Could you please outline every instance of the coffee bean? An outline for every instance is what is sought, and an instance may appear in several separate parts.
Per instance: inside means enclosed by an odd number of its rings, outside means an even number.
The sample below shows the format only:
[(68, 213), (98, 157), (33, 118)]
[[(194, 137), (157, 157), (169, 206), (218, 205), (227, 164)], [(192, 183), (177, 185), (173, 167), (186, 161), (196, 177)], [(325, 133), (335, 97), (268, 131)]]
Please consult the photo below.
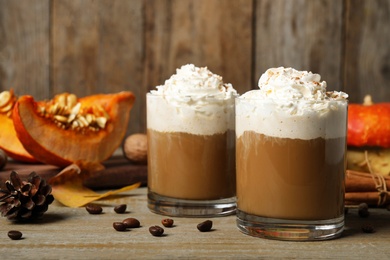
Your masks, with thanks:
[(375, 232), (375, 231), (374, 227), (370, 224), (363, 224), (362, 227), (361, 226), (363, 232), (366, 233), (371, 233)]
[(165, 218), (167, 219), (163, 219), (162, 222), (163, 226), (168, 227), (172, 227), (174, 222), (174, 220), (169, 218)]
[(197, 227), (198, 230), (202, 232), (206, 232), (211, 230), (212, 226), (212, 224), (213, 224), (211, 220), (207, 220), (203, 222), (198, 224)]
[(86, 208), (87, 211), (91, 214), (98, 214), (102, 213), (103, 210), (101, 206), (93, 204), (87, 204), (85, 208)]
[(149, 232), (154, 236), (162, 236), (164, 232), (164, 229), (159, 226), (155, 225), (157, 226), (152, 226), (149, 228)]
[(20, 231), (12, 230), (8, 232), (8, 237), (12, 239), (13, 240), (18, 240), (22, 238), (22, 233)]
[(125, 231), (126, 229), (126, 225), (122, 222), (115, 222), (114, 221), (113, 226), (116, 231)]
[(124, 213), (126, 211), (127, 205), (125, 204), (121, 204), (119, 205), (118, 205), (114, 207), (114, 211), (119, 214)]
[(361, 203), (360, 205), (359, 203), (358, 210), (358, 215), (363, 218), (367, 218), (370, 214), (369, 212), (369, 208), (367, 204), (368, 203)]
[(125, 224), (126, 228), (136, 228), (140, 227), (140, 221), (135, 218), (127, 218), (122, 221)]

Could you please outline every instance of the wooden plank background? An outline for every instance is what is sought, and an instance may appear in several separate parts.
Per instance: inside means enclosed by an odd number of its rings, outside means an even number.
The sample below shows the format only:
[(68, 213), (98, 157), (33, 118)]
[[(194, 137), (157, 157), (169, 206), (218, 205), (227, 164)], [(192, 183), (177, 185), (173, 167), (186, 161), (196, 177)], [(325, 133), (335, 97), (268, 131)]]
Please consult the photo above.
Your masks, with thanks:
[(224, 77), (225, 82), (230, 82), (241, 93), (256, 87), (259, 76), (269, 67), (282, 66), (311, 71), (321, 74), (328, 84), (328, 88), (347, 92), (350, 96), (350, 102), (361, 102), (365, 94), (371, 94), (376, 102), (390, 101), (390, 0), (325, 0), (319, 1), (303, 0), (0, 0), (0, 91), (13, 88), (18, 95), (29, 94), (38, 99), (46, 99), (65, 91), (74, 93), (80, 96), (129, 90), (134, 92), (137, 98), (127, 133), (145, 132), (145, 94), (156, 86), (161, 84), (182, 65), (192, 63), (198, 66), (208, 66), (210, 70)]

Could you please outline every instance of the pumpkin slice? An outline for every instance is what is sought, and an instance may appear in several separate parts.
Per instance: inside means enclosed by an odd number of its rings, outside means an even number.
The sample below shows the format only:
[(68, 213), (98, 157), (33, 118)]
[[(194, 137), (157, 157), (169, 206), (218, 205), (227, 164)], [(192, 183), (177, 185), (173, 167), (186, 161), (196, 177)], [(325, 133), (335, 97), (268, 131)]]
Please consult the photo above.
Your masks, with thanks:
[(0, 93), (0, 120), (1, 124), (0, 131), (0, 148), (5, 151), (8, 156), (15, 160), (23, 162), (34, 163), (38, 161), (35, 158), (27, 152), (19, 140), (15, 131), (13, 122), (12, 117), (12, 110), (16, 101), (16, 98), (12, 89), (9, 91), (4, 91)]
[(125, 135), (135, 97), (132, 92), (121, 92), (114, 94), (103, 94), (93, 95), (78, 99), (72, 94), (64, 93), (56, 96), (53, 100), (45, 102), (37, 102), (30, 96), (24, 96), (20, 97), (13, 110), (13, 120), (16, 132), (19, 139), (27, 151), (35, 158), (44, 163), (57, 166), (64, 167), (73, 163), (86, 164), (90, 164), (99, 163), (109, 158), (120, 145)]

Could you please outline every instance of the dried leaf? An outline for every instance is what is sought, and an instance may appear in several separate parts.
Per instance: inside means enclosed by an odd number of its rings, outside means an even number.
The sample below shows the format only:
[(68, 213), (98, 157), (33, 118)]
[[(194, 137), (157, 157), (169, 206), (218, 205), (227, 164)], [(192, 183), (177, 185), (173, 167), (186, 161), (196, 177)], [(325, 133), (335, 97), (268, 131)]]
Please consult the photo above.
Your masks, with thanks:
[(88, 188), (79, 183), (76, 185), (73, 183), (68, 182), (61, 185), (56, 185), (53, 189), (52, 193), (56, 200), (68, 207), (78, 207), (83, 206), (94, 201), (119, 193), (135, 189), (139, 187), (141, 183), (140, 182), (129, 186), (127, 186), (118, 190), (110, 191), (103, 194), (99, 194)]
[(58, 201), (64, 205), (70, 207), (80, 207), (92, 202), (112, 195), (131, 190), (138, 188), (141, 184), (140, 182), (117, 190), (109, 191), (103, 194), (97, 193), (83, 185), (83, 180), (91, 176), (91, 171), (86, 172), (82, 170), (78, 165), (73, 164), (62, 170), (58, 175), (57, 175), (50, 180), (50, 183), (52, 187), (52, 194), (55, 198)]

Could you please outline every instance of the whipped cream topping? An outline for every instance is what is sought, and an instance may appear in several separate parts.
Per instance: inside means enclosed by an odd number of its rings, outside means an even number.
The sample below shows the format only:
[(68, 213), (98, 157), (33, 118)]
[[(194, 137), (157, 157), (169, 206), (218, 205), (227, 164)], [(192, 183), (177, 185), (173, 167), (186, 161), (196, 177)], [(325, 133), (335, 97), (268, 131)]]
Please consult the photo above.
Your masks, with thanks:
[(259, 79), (258, 85), (265, 97), (272, 98), (276, 100), (294, 99), (317, 100), (321, 100), (325, 98), (327, 85), (325, 81), (321, 81), (321, 75), (305, 71), (298, 71), (292, 68), (286, 68), (280, 67), (278, 68), (272, 68), (267, 70)]
[[(176, 74), (172, 75), (163, 85), (158, 86), (148, 94), (148, 106), (150, 107), (158, 103), (159, 111), (154, 110), (154, 112), (148, 110), (148, 117), (147, 123), (149, 128), (161, 131), (173, 132), (184, 132), (198, 134), (207, 134), (222, 133), (229, 129), (234, 129), (234, 116), (231, 118), (234, 113), (234, 99), (238, 94), (231, 84), (224, 83), (222, 77), (213, 73), (206, 67), (199, 68), (192, 64), (187, 64), (176, 70)], [(161, 114), (158, 119), (156, 114)], [(149, 116), (149, 113), (153, 113), (153, 116)]]
[(278, 108), (292, 115), (296, 114), (301, 115), (306, 114), (309, 110), (325, 113), (335, 104), (329, 101), (346, 100), (348, 96), (346, 93), (337, 91), (327, 92), (327, 85), (325, 81), (321, 81), (321, 75), (305, 71), (298, 71), (292, 68), (279, 67), (268, 69), (260, 78), (258, 83), (259, 89), (250, 91), (241, 96), (241, 98), (248, 99), (266, 99), (278, 105)]
[(349, 96), (345, 93), (335, 91), (331, 92), (327, 92), (327, 84), (325, 81), (321, 81), (321, 75), (305, 71), (300, 71), (290, 68), (278, 67), (280, 68), (269, 68), (260, 78), (258, 84), (260, 90), (258, 91), (250, 92), (242, 97), (265, 99), (271, 99), (273, 102), (282, 104), (288, 101), (295, 102), (301, 100), (310, 101), (314, 101), (332, 100), (345, 99)]
[(240, 105), (236, 110), (238, 123), (236, 129), (237, 136), (239, 136), (246, 130), (252, 130), (269, 136), (308, 139), (320, 137), (327, 138), (332, 138), (345, 136), (345, 126), (339, 122), (346, 122), (347, 93), (342, 92), (332, 91), (328, 93), (326, 81), (321, 81), (321, 75), (305, 71), (298, 71), (292, 68), (279, 67), (268, 69), (259, 79), (259, 89), (250, 91), (242, 95), (239, 99), (238, 103), (247, 103), (244, 105)]
[(229, 99), (238, 94), (231, 84), (224, 84), (221, 76), (214, 74), (206, 67), (199, 68), (191, 64), (187, 64), (176, 70), (176, 74), (172, 75), (168, 80), (166, 80), (164, 85), (158, 86), (155, 88), (158, 90), (152, 90), (151, 93), (155, 95), (163, 95), (174, 103), (192, 103), (196, 102), (203, 103), (207, 98), (211, 98), (219, 100)]

